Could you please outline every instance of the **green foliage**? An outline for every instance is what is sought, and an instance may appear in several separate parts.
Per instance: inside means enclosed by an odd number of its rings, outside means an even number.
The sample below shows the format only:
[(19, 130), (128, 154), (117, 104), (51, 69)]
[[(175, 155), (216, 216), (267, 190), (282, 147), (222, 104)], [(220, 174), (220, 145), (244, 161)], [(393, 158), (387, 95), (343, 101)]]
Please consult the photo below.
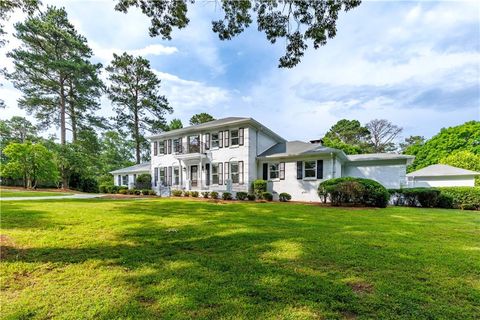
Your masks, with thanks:
[(436, 135), (426, 142), (423, 146), (414, 148), (409, 148), (404, 152), (407, 154), (414, 155), (415, 159), (412, 165), (408, 168), (409, 172), (417, 170), (430, 165), (438, 163), (453, 153), (460, 151), (467, 151), (475, 155), (480, 155), (480, 121), (470, 121), (458, 126), (443, 129)]
[(437, 189), (441, 190), (441, 194), (451, 197), (453, 203), (453, 207), (466, 210), (480, 210), (480, 187), (442, 187)]
[(404, 142), (403, 142), (399, 144), (401, 154), (416, 154), (420, 148), (424, 145), (426, 139), (422, 136), (410, 136), (406, 138), (405, 137)]
[(199, 192), (197, 191), (191, 191), (191, 196), (195, 198), (198, 198), (199, 194)]
[(153, 191), (150, 189), (142, 189), (141, 191), (142, 195), (150, 195), (150, 191)]
[(101, 184), (99, 187), (99, 192), (102, 193), (109, 193), (109, 188), (113, 187), (111, 186), (113, 185), (105, 184)]
[(124, 188), (126, 189), (122, 189), (118, 190), (118, 193), (121, 194), (126, 195), (128, 193), (128, 189)]
[(273, 201), (273, 197), (272, 193), (268, 192), (262, 192), (261, 196), (261, 200), (262, 199), (269, 201)]
[(186, 190), (183, 192), (183, 196), (186, 197), (190, 197), (191, 193), (190, 191)]
[[(118, 129), (125, 129), (130, 133), (135, 145), (135, 155), (136, 163), (141, 163), (141, 146), (146, 140), (144, 136), (144, 131), (153, 132), (159, 130), (165, 127), (165, 116), (166, 112), (172, 112), (172, 108), (170, 107), (166, 98), (159, 93), (161, 81), (151, 69), (149, 61), (142, 57), (135, 57), (125, 52), (121, 55), (114, 54), (114, 58), (110, 64), (106, 69), (108, 73), (108, 79), (111, 83), (107, 90), (108, 95), (114, 106), (114, 111), (117, 113), (115, 119)], [(149, 148), (144, 149), (147, 153)]]
[(183, 124), (181, 120), (176, 118), (174, 119), (172, 119), (169, 124), (167, 129), (170, 130), (174, 130), (183, 128)]
[(236, 192), (236, 199), (239, 200), (244, 200), (246, 199), (248, 194), (246, 193), (248, 192)]
[(181, 197), (183, 193), (183, 191), (178, 189), (175, 189), (171, 191), (172, 195), (176, 197)]
[(323, 138), (323, 145), (329, 147), (340, 149), (349, 154), (367, 153), (372, 150), (369, 146), (369, 141), (371, 138), (369, 130), (365, 127), (362, 126), (358, 120), (352, 120), (342, 119), (332, 126)]
[(222, 199), (225, 200), (232, 200), (233, 198), (231, 193), (229, 192), (223, 192), (222, 195)]
[[(221, 1), (221, 8), (224, 15), (218, 20), (212, 22), (212, 31), (218, 34), (220, 40), (229, 40), (242, 33), (249, 27), (254, 20), (251, 14), (256, 14), (256, 23), (258, 30), (264, 32), (268, 41), (273, 44), (282, 39), (285, 44), (285, 53), (279, 60), (279, 67), (286, 68), (291, 68), (297, 65), (300, 61), (308, 47), (307, 43), (311, 41), (315, 50), (326, 44), (327, 40), (335, 37), (337, 30), (336, 22), (341, 11), (348, 11), (360, 5), (361, 0), (351, 0), (329, 1), (324, 0), (312, 1), (298, 1), (288, 0), (283, 2), (277, 1)], [(122, 12), (127, 12), (130, 7), (139, 7), (145, 15), (151, 19), (151, 24), (149, 31), (151, 36), (161, 36), (165, 39), (171, 39), (173, 28), (185, 28), (189, 22), (187, 15), (189, 1), (175, 1), (171, 2), (135, 0), (118, 0), (115, 9)]]
[(150, 189), (152, 185), (151, 183), (152, 179), (150, 174), (141, 174), (136, 177), (135, 186), (135, 188), (140, 189)]
[(1, 173), (2, 177), (16, 178), (23, 179), (24, 187), (30, 187), (35, 188), (39, 182), (58, 181), (58, 172), (54, 160), (53, 153), (49, 151), (46, 147), (40, 144), (33, 144), (29, 141), (24, 143), (10, 143), (3, 151), (8, 160), (7, 164), (2, 164), (1, 169)]
[(196, 125), (208, 122), (215, 120), (215, 118), (214, 117), (207, 113), (200, 113), (193, 115), (190, 119), (190, 125)]
[(330, 179), (319, 184), (318, 191), (319, 197), (325, 200), (329, 199), (332, 205), (361, 205), (384, 208), (387, 206), (390, 196), (388, 191), (379, 183), (373, 180), (369, 179), (349, 177)]
[(263, 192), (266, 192), (267, 190), (267, 181), (259, 179), (254, 181), (253, 182), (253, 192), (257, 199), (261, 199), (262, 197)]
[(218, 199), (219, 195), (218, 192), (214, 191), (213, 190), (210, 194), (210, 197), (213, 199)]
[[(440, 160), (440, 163), (449, 165), (473, 171), (480, 172), (480, 154), (475, 154), (469, 151), (457, 151), (452, 153)], [(475, 178), (475, 185), (480, 187), (480, 175)]]
[(202, 192), (202, 193), (203, 198), (207, 198), (205, 199), (209, 198), (210, 192), (206, 191), (204, 192)]
[(279, 201), (284, 202), (290, 201), (292, 197), (291, 196), (290, 194), (283, 192), (279, 194)]
[(255, 201), (256, 199), (255, 195), (253, 194), (248, 194), (247, 197), (248, 200), (251, 201)]

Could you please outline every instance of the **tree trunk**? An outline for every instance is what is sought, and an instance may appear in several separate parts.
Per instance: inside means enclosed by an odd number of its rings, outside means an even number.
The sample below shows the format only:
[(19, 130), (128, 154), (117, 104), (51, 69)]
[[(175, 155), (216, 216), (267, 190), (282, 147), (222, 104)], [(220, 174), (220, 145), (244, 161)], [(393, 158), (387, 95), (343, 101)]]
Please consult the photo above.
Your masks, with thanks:
[(138, 112), (136, 108), (135, 107), (134, 124), (134, 131), (135, 139), (136, 157), (136, 163), (139, 164), (141, 159), (140, 152), (140, 146), (139, 127), (139, 123)]
[[(60, 133), (61, 137), (61, 144), (63, 148), (66, 144), (66, 109), (64, 81), (63, 77), (60, 77), (60, 119), (61, 123), (60, 125), (61, 129)], [(61, 170), (62, 188), (64, 189), (68, 188), (68, 184), (65, 169), (63, 165), (62, 164)]]
[(77, 121), (74, 103), (74, 101), (73, 86), (71, 81), (69, 81), (69, 105), (71, 122), (72, 136), (72, 142), (75, 143), (77, 139)]

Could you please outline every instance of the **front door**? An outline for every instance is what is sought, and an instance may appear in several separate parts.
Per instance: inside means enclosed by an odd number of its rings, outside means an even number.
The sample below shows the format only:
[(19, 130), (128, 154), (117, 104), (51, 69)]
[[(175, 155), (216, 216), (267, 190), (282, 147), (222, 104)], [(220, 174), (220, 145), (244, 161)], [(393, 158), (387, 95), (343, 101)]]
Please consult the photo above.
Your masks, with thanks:
[(193, 187), (197, 187), (198, 185), (198, 165), (194, 165), (190, 166), (190, 172), (191, 186)]

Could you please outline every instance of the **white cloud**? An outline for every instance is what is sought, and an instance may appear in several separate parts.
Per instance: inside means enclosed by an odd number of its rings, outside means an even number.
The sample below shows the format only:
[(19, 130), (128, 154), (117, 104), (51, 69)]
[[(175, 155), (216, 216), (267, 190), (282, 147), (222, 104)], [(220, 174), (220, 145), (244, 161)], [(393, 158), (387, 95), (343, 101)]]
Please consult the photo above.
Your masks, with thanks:
[(94, 57), (98, 59), (104, 63), (109, 63), (113, 58), (113, 53), (120, 54), (126, 52), (129, 54), (136, 56), (142, 56), (146, 57), (148, 56), (169, 55), (178, 52), (178, 48), (170, 46), (165, 46), (160, 44), (148, 45), (142, 48), (133, 49), (121, 48), (106, 48), (102, 46), (95, 42), (90, 42), (90, 45), (94, 53)]

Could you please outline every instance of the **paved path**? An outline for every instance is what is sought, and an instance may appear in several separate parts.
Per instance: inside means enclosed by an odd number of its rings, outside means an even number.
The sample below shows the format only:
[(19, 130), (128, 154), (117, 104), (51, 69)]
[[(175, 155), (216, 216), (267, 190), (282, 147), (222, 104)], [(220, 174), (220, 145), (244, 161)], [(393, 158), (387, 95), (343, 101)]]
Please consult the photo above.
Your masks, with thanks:
[(13, 201), (34, 200), (39, 200), (60, 199), (89, 199), (93, 198), (102, 197), (105, 195), (101, 194), (71, 194), (73, 195), (55, 196), (46, 196), (18, 197), (0, 197), (0, 201), (8, 201), (12, 200)]

